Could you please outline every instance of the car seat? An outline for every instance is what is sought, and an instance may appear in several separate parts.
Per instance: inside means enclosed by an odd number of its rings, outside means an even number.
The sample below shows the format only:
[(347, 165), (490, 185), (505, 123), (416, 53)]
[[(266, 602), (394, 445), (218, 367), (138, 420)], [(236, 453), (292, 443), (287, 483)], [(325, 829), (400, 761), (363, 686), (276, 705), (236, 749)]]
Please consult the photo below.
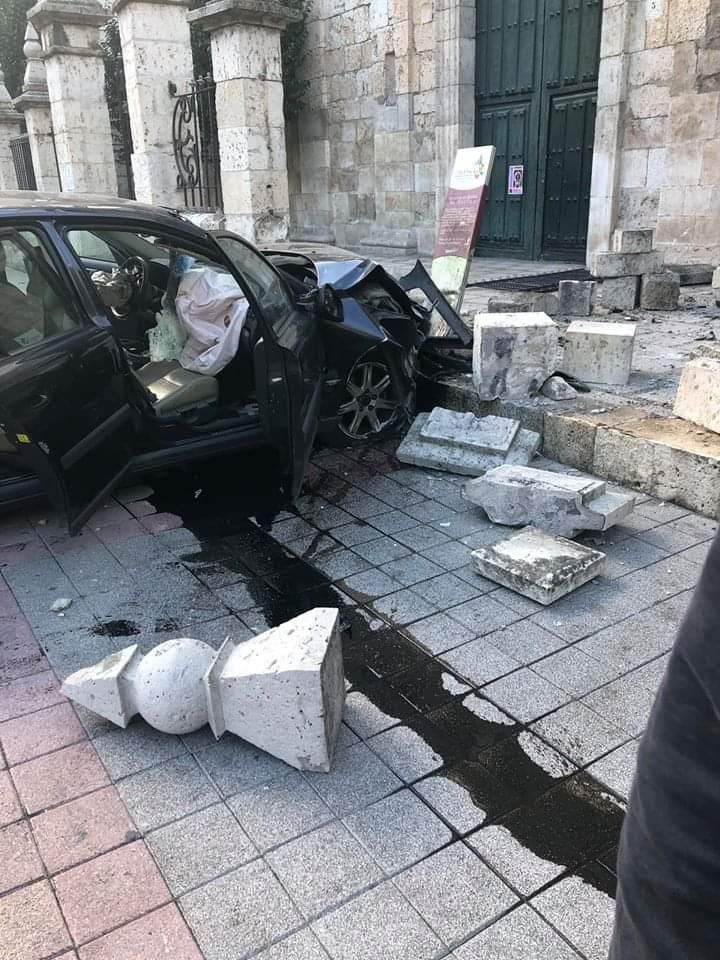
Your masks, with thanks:
[(186, 370), (176, 360), (151, 361), (133, 372), (142, 385), (153, 395), (153, 407), (159, 414), (177, 413), (203, 406), (217, 403), (219, 394), (218, 382), (215, 378)]

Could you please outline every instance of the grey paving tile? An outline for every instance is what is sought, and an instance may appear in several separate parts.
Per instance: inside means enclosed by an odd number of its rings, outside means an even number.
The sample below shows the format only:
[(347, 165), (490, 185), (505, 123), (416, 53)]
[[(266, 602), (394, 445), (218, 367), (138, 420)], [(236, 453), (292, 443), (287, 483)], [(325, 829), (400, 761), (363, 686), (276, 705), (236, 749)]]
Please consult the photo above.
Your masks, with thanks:
[(577, 954), (551, 927), (528, 906), (523, 904), (455, 950), (456, 960), (577, 960)]
[(661, 560), (670, 552), (658, 545), (637, 537), (629, 537), (617, 542), (605, 545), (600, 548), (607, 558), (604, 576), (607, 580), (612, 580)]
[(407, 627), (407, 631), (420, 645), (433, 654), (439, 654), (452, 649), (474, 639), (473, 633), (451, 618), (445, 613), (437, 613), (413, 623)]
[[(233, 615), (229, 615), (220, 618), (193, 624), (191, 636), (196, 639), (204, 641), (217, 650), (228, 637), (232, 637), (235, 641), (243, 641), (252, 637), (253, 633), (239, 618)], [(172, 630), (169, 634), (167, 630), (162, 636), (158, 634), (153, 638), (153, 644), (178, 635), (177, 630)]]
[(173, 894), (179, 896), (257, 857), (258, 853), (248, 837), (224, 804), (218, 803), (148, 834), (146, 840)]
[(337, 755), (330, 773), (304, 773), (306, 779), (337, 816), (343, 816), (362, 808), (393, 792), (401, 786), (401, 780), (362, 742), (348, 748)]
[(360, 738), (344, 721), (340, 727), (336, 743), (336, 752), (347, 748), (359, 742)]
[(328, 960), (328, 955), (310, 929), (306, 928), (277, 943), (257, 955), (257, 960)]
[(289, 841), (322, 825), (334, 818), (332, 812), (299, 772), (294, 770), (269, 783), (263, 784), (229, 799), (228, 804), (255, 845), (262, 852)]
[(531, 669), (557, 687), (576, 697), (581, 697), (617, 676), (617, 670), (590, 656), (575, 646), (570, 646), (534, 663)]
[(441, 767), (443, 763), (442, 757), (415, 731), (406, 726), (398, 726), (370, 738), (368, 745), (404, 782), (410, 783)]
[(544, 609), (542, 605), (507, 588), (494, 586), (496, 588), (491, 591), (492, 599), (501, 603), (513, 611), (520, 616), (525, 618)]
[(196, 753), (198, 761), (223, 796), (226, 797), (279, 778), (289, 772), (289, 767), (280, 760), (236, 737), (222, 739), (209, 747)]
[(423, 524), (419, 524), (410, 528), (397, 531), (393, 533), (394, 538), (416, 552), (420, 552), (435, 546), (449, 542), (450, 537), (440, 530), (428, 525)]
[(531, 729), (572, 760), (581, 765), (589, 764), (629, 739), (629, 735), (615, 725), (605, 720), (584, 704), (576, 701), (568, 704), (533, 724)]
[(436, 611), (435, 606), (423, 598), (420, 586), (417, 591), (409, 588), (394, 592), (376, 599), (372, 603), (372, 608), (395, 624), (405, 625), (428, 616)]
[(218, 589), (216, 593), (223, 603), (232, 610), (239, 613), (249, 610), (258, 605), (260, 596), (268, 589), (262, 582), (256, 579), (249, 579), (244, 582), (239, 582), (229, 586)]
[(163, 763), (128, 777), (117, 784), (118, 790), (133, 819), (140, 830), (145, 832), (176, 820), (211, 804), (221, 798), (192, 755), (187, 755)]
[(530, 896), (565, 871), (566, 866), (542, 858), (527, 847), (502, 824), (496, 824), (482, 828), (466, 838), (466, 842), (516, 890), (523, 896)]
[(409, 587), (442, 574), (444, 569), (420, 554), (410, 554), (400, 559), (393, 560), (382, 565), (380, 569), (403, 585)]
[(420, 799), (408, 790), (403, 790), (379, 801), (367, 808), (346, 818), (344, 823), (354, 836), (364, 846), (386, 874), (391, 875), (416, 863), (452, 840), (452, 833)]
[(346, 511), (359, 519), (366, 519), (374, 517), (387, 511), (388, 504), (356, 488), (351, 488), (348, 492), (338, 497), (336, 502)]
[(446, 570), (451, 571), (463, 566), (471, 561), (471, 548), (457, 541), (451, 541), (447, 543), (440, 544), (425, 550), (421, 554)]
[(695, 545), (698, 541), (697, 537), (671, 524), (664, 524), (637, 534), (638, 538), (646, 543), (655, 547), (666, 555), (678, 553)]
[(545, 680), (528, 668), (524, 668), (508, 676), (495, 681), (483, 688), (483, 694), (512, 716), (525, 724), (569, 701), (569, 695)]
[(486, 639), (513, 659), (525, 665), (532, 663), (562, 648), (566, 644), (562, 639), (529, 620), (522, 620), (488, 634)]
[(636, 504), (632, 517), (639, 515), (653, 520), (658, 524), (663, 524), (688, 515), (690, 511), (685, 508), (670, 502), (654, 499), (650, 499)]
[(468, 833), (482, 824), (486, 816), (485, 811), (476, 805), (470, 792), (462, 783), (454, 781), (452, 770), (437, 773), (415, 783), (412, 787), (437, 814), (461, 835)]
[(417, 522), (414, 518), (399, 510), (394, 510), (368, 518), (368, 522), (379, 531), (385, 534), (393, 535), (400, 531), (409, 529), (417, 526)]
[(301, 916), (284, 890), (263, 860), (256, 860), (227, 874), (184, 896), (180, 901), (181, 908), (206, 960), (244, 960), (301, 927), (303, 923)]
[(485, 546), (491, 546), (506, 538), (516, 532), (517, 528), (491, 523), (489, 520), (486, 525), (467, 536), (461, 538), (461, 542), (474, 549)]
[(392, 593), (398, 589), (399, 583), (378, 569), (371, 569), (365, 572), (353, 575), (342, 581), (343, 588), (354, 597), (364, 600), (380, 597)]
[(407, 514), (423, 524), (428, 524), (434, 521), (438, 522), (451, 520), (455, 513), (452, 509), (436, 500), (432, 499), (427, 499), (415, 504), (408, 504), (402, 508)]
[(334, 960), (434, 960), (445, 955), (447, 949), (408, 902), (390, 881), (376, 887), (313, 923), (312, 929)]
[(390, 537), (385, 536), (366, 543), (356, 545), (353, 549), (364, 559), (377, 566), (408, 556), (410, 552), (408, 548)]
[(382, 500), (390, 506), (403, 509), (411, 504), (422, 503), (424, 499), (422, 494), (398, 483), (386, 476), (375, 475), (367, 479), (359, 478), (355, 481), (357, 486), (373, 496)]
[(320, 497), (310, 496), (300, 497), (296, 504), (298, 514), (320, 530), (326, 530), (345, 523), (352, 522), (353, 517), (337, 506)]
[(670, 653), (661, 656), (647, 663), (632, 672), (633, 679), (654, 694), (656, 693), (666, 671)]
[(360, 556), (351, 549), (335, 544), (333, 548), (314, 555), (306, 555), (306, 559), (333, 581), (342, 580), (365, 571), (372, 569), (371, 563)]
[(670, 522), (667, 526), (681, 531), (685, 534), (692, 537), (698, 542), (707, 541), (712, 539), (716, 535), (720, 525), (717, 520), (715, 520), (695, 514), (688, 514), (683, 517)]
[[(398, 697), (396, 703), (399, 708), (396, 712), (401, 715), (396, 716), (383, 710), (361, 691), (353, 691), (347, 694), (344, 711), (344, 719), (359, 736), (365, 739), (401, 723), (407, 714), (407, 706), (403, 709), (403, 701)], [(386, 706), (385, 701), (382, 706)]]
[(475, 507), (443, 520), (430, 522), (432, 526), (441, 531), (455, 540), (460, 540), (477, 532), (488, 529), (490, 523), (482, 511)]
[(484, 584), (479, 577), (477, 583), (473, 583), (456, 576), (450, 571), (423, 582), (422, 587), (423, 595), (440, 609), (446, 609), (480, 596), (487, 592)]
[(454, 947), (491, 923), (518, 902), (518, 897), (464, 844), (457, 842), (433, 855), (396, 877), (395, 883), (430, 926), (449, 947)]
[(656, 696), (632, 674), (628, 674), (594, 691), (583, 698), (581, 701), (601, 716), (632, 736), (639, 736), (645, 728)]
[(496, 647), (485, 638), (479, 638), (442, 654), (441, 659), (460, 675), (473, 685), (478, 686), (488, 683), (515, 670), (520, 666), (518, 662)]
[(700, 543), (681, 552), (678, 556), (683, 559), (701, 566), (704, 565), (712, 545), (712, 541), (708, 541)]
[(328, 532), (333, 538), (348, 547), (353, 547), (360, 544), (364, 544), (375, 539), (382, 537), (382, 532), (375, 528), (365, 521), (356, 521), (337, 527), (332, 527)]
[(531, 901), (534, 908), (558, 930), (589, 960), (607, 960), (615, 914), (615, 902), (611, 897), (577, 877), (567, 877), (537, 896)]
[(482, 596), (447, 610), (449, 615), (475, 634), (476, 637), (483, 636), (495, 630), (506, 626), (520, 619), (520, 615), (488, 596)]
[(301, 517), (295, 517), (295, 518), (273, 523), (269, 530), (269, 534), (273, 539), (282, 544), (297, 540), (301, 538), (310, 537), (315, 537), (317, 533), (316, 528)]
[(635, 773), (639, 740), (632, 740), (614, 750), (601, 759), (590, 765), (586, 770), (589, 774), (625, 800), (629, 799), (630, 792)]
[(112, 780), (117, 780), (162, 762), (187, 753), (186, 749), (179, 737), (173, 736), (159, 732), (139, 718), (135, 718), (126, 729), (112, 728), (107, 733), (96, 737), (94, 743), (100, 757)]
[(282, 846), (266, 855), (266, 860), (306, 919), (313, 919), (373, 886), (383, 878), (382, 871), (364, 848), (344, 825), (337, 820)]

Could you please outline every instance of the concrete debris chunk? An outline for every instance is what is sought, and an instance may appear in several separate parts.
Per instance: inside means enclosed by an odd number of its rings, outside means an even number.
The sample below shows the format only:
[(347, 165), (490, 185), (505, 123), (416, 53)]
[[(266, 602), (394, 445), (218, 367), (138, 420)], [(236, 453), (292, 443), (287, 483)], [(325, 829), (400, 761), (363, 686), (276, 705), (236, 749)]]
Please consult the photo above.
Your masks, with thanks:
[(546, 381), (541, 390), (541, 393), (548, 398), (553, 400), (560, 401), (568, 400), (577, 397), (578, 391), (561, 376), (553, 375)]
[(633, 511), (635, 500), (632, 495), (607, 492), (605, 482), (592, 478), (552, 472), (528, 467), (506, 465), (488, 471), (483, 477), (467, 482), (463, 496), (483, 509), (494, 523), (515, 526), (531, 525), (557, 535), (572, 537), (584, 530), (604, 531), (622, 520)]
[(565, 345), (561, 368), (563, 372), (578, 380), (590, 383), (623, 385), (628, 382), (632, 367), (632, 359), (636, 329), (633, 324), (595, 321), (573, 321), (565, 332)]
[(64, 612), (66, 610), (71, 606), (73, 602), (71, 598), (57, 598), (52, 604), (50, 608), (51, 612), (58, 613)]
[(517, 420), (494, 417), (476, 417), (472, 414), (436, 408), (430, 413), (419, 413), (397, 450), (396, 457), (403, 463), (475, 477), (481, 476), (488, 470), (506, 463), (527, 465), (538, 452), (541, 439), (540, 434), (522, 428)]
[(577, 544), (567, 539), (553, 536), (530, 525), (517, 533), (491, 547), (480, 548), (471, 554), (478, 574), (544, 605), (549, 605), (588, 582), (604, 571), (605, 555), (599, 551)]
[(638, 306), (640, 278), (633, 276), (628, 277), (606, 278), (597, 283), (594, 294), (593, 310), (602, 308), (608, 312), (623, 312), (634, 309)]
[(550, 374), (557, 368), (559, 335), (556, 323), (546, 313), (512, 313), (502, 314), (478, 313), (474, 319), (473, 380), (481, 399), (491, 400), (499, 398), (520, 399), (536, 394)]
[(578, 316), (585, 317), (590, 315), (591, 311), (595, 284), (594, 281), (570, 280), (561, 280), (558, 285), (560, 314), (567, 316)]
[(674, 408), (674, 412), (676, 416), (712, 431), (720, 434), (720, 357), (705, 356), (690, 360), (683, 369)]
[(677, 309), (679, 300), (680, 286), (678, 275), (667, 271), (643, 276), (641, 286), (640, 305), (641, 309), (651, 311), (672, 311)]
[(137, 713), (158, 730), (173, 735), (195, 732), (208, 722), (217, 738), (228, 730), (300, 770), (329, 772), (340, 728), (345, 696), (344, 674), (337, 608), (316, 608), (242, 643), (228, 638), (217, 653), (209, 644), (188, 637), (166, 641), (143, 656), (135, 644), (69, 676), (61, 687), (67, 697), (124, 728)]

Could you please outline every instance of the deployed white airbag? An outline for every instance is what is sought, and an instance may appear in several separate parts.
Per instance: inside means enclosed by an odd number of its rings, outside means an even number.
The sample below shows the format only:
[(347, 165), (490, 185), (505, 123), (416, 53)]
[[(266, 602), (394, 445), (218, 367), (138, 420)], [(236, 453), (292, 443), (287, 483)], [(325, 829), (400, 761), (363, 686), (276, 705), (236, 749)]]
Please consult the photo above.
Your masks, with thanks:
[(240, 337), (248, 309), (248, 303), (241, 289), (230, 275), (210, 268), (190, 269), (181, 277), (175, 301), (175, 309), (188, 337), (179, 358), (180, 364), (188, 370), (215, 377), (237, 354)]

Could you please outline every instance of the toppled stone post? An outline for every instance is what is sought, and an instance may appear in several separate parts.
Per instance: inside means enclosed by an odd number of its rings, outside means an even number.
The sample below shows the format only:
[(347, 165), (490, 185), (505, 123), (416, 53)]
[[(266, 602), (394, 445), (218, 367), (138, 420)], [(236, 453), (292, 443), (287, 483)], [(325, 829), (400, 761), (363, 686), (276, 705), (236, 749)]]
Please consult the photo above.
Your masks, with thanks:
[(17, 190), (18, 186), (10, 144), (11, 139), (20, 134), (20, 116), (14, 108), (5, 84), (3, 73), (0, 69), (0, 190)]
[(224, 209), (227, 227), (254, 242), (265, 243), (286, 240), (289, 232), (289, 192), (285, 140), (281, 52), (281, 31), (288, 23), (300, 18), (299, 12), (277, 0), (215, 0), (188, 13), (187, 18), (210, 33)]
[(108, 13), (97, 0), (40, 0), (26, 15), (41, 36), (60, 180), (63, 192), (117, 195), (117, 181), (108, 108), (104, 93), (105, 74), (99, 32), (108, 19)]
[(665, 270), (665, 272), (650, 274), (643, 276), (641, 286), (640, 305), (641, 309), (651, 311), (677, 310), (679, 300), (680, 286), (678, 275)]
[(28, 22), (25, 35), (23, 50), (26, 61), (26, 67), (21, 95), (13, 101), (14, 106), (24, 114), (37, 190), (49, 192), (59, 192), (62, 188), (59, 180), (53, 135), (52, 120), (46, 76), (46, 69), (42, 57), (42, 49), (39, 36), (33, 24)]
[(592, 307), (593, 295), (595, 285), (594, 281), (570, 280), (559, 281), (558, 289), (559, 293), (559, 312), (564, 315), (584, 317), (590, 315)]
[(687, 362), (683, 369), (674, 408), (675, 415), (717, 433), (720, 433), (720, 358), (698, 357)]
[(590, 321), (573, 321), (566, 331), (563, 359), (561, 368), (563, 372), (578, 380), (589, 383), (626, 385), (630, 377), (636, 328), (633, 324)]
[(173, 88), (181, 94), (193, 76), (193, 68), (189, 26), (185, 17), (190, 0), (114, 0), (112, 8), (118, 19), (126, 87), (129, 118), (133, 143), (132, 163), (135, 194), (137, 200), (156, 205), (183, 206), (178, 191), (172, 132), (175, 101), (170, 93)]
[(500, 398), (521, 399), (538, 393), (546, 380), (557, 368), (559, 335), (556, 323), (544, 313), (495, 314), (495, 313), (476, 314), (474, 322), (473, 365), (473, 380), (481, 399), (488, 400)]

